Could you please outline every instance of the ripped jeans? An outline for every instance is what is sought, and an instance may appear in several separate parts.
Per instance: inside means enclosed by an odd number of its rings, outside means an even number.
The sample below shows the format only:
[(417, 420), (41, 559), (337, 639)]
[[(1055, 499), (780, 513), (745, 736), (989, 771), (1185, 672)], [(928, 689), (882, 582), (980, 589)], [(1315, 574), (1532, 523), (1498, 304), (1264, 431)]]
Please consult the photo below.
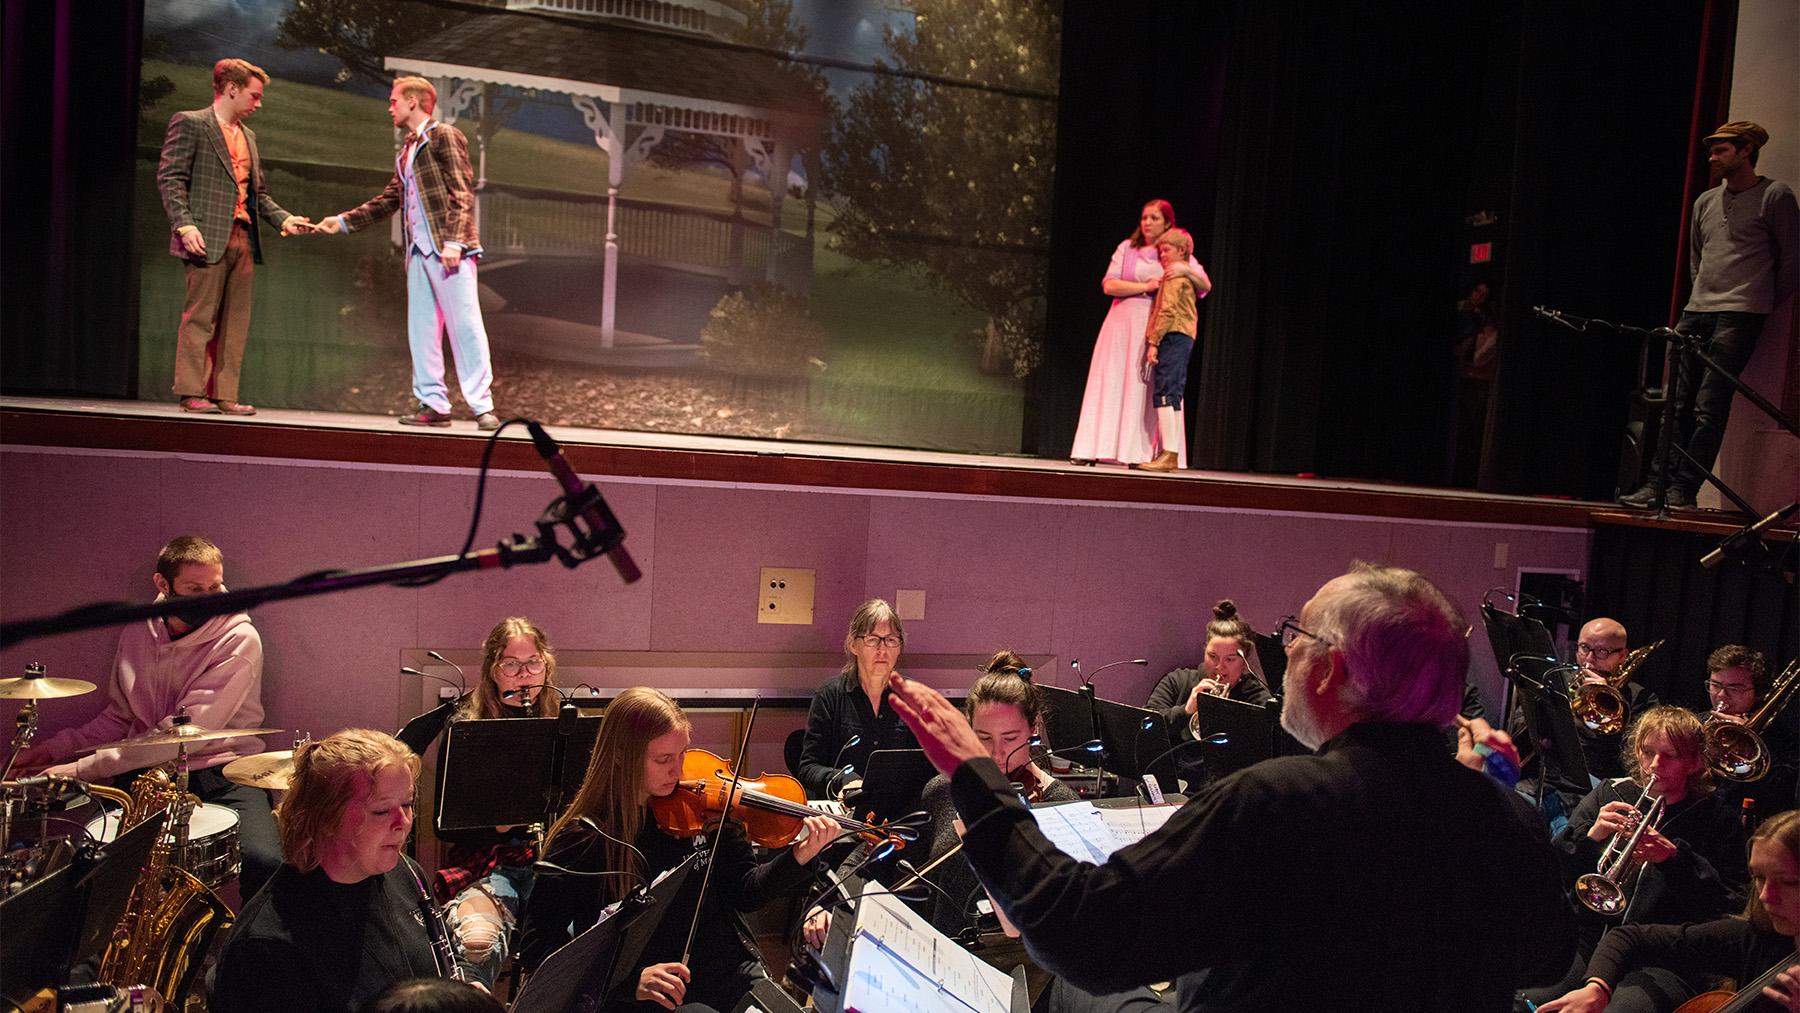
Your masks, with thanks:
[[(481, 982), (491, 989), (510, 949), (521, 909), (528, 898), (534, 882), (531, 866), (497, 865), (493, 871), (455, 896), (446, 907), (446, 921), (457, 955), (472, 965)], [(491, 899), (502, 919), (498, 922), (484, 912), (477, 914), (462, 913), (463, 903), (479, 894)]]

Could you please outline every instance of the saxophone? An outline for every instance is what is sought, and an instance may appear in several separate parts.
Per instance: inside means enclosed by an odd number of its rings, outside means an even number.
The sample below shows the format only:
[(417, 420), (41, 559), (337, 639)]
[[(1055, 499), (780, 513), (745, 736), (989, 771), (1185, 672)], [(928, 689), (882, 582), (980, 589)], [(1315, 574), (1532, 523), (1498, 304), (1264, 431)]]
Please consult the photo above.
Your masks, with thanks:
[(124, 985), (146, 985), (154, 988), (175, 1008), (180, 1008), (216, 932), (232, 923), (232, 911), (191, 873), (170, 862), (172, 852), (185, 847), (187, 822), (197, 801), (165, 768), (155, 767), (138, 776), (132, 784), (131, 802), (121, 820), (120, 835), (148, 820), (168, 814), (169, 826), (157, 839), (134, 888), (125, 912), (103, 956), (96, 981)]

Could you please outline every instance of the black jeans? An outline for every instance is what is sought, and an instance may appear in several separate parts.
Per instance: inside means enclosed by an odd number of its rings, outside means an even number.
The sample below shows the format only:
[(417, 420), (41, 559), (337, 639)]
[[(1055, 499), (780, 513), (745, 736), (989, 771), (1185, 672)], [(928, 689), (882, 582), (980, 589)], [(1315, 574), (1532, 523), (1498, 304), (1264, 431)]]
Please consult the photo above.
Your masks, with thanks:
[[(1682, 398), (1677, 414), (1674, 438), (1694, 461), (1674, 455), (1672, 487), (1696, 493), (1714, 463), (1727, 426), (1736, 389), (1728, 379), (1692, 358), (1683, 356), (1676, 386)], [(1676, 330), (1708, 339), (1703, 351), (1734, 378), (1739, 376), (1753, 354), (1766, 315), (1746, 312), (1683, 312)]]

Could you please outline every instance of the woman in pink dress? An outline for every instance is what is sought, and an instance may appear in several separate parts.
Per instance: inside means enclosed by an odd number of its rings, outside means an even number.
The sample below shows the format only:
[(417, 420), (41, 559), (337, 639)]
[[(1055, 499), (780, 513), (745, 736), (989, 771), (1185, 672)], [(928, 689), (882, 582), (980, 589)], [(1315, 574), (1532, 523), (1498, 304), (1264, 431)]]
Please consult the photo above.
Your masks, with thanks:
[[(1102, 461), (1133, 466), (1149, 461), (1162, 451), (1151, 393), (1144, 369), (1145, 330), (1156, 291), (1165, 274), (1158, 260), (1156, 242), (1175, 222), (1174, 210), (1168, 201), (1156, 199), (1142, 206), (1139, 228), (1115, 250), (1101, 289), (1114, 300), (1096, 341), (1071, 456), (1077, 464), (1091, 464)], [(1198, 261), (1190, 257), (1188, 263), (1171, 270), (1187, 272), (1203, 295), (1211, 283)], [(1186, 467), (1184, 419), (1176, 447), (1179, 467)]]

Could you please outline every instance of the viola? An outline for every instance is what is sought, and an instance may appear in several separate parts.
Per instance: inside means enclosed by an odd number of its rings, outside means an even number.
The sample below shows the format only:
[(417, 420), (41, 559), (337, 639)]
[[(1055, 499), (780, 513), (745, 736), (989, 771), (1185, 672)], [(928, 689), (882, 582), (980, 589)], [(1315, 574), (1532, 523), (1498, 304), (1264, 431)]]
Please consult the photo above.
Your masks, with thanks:
[(850, 833), (873, 843), (891, 843), (895, 850), (918, 838), (918, 830), (912, 826), (871, 823), (824, 813), (807, 806), (804, 790), (799, 781), (789, 775), (761, 773), (754, 777), (736, 778), (736, 792), (731, 791), (734, 777), (730, 762), (702, 748), (689, 748), (684, 755), (682, 776), (671, 795), (651, 799), (651, 807), (659, 826), (674, 837), (696, 836), (728, 819), (741, 823), (750, 842), (771, 849), (788, 846), (798, 837), (804, 818), (826, 814)]

